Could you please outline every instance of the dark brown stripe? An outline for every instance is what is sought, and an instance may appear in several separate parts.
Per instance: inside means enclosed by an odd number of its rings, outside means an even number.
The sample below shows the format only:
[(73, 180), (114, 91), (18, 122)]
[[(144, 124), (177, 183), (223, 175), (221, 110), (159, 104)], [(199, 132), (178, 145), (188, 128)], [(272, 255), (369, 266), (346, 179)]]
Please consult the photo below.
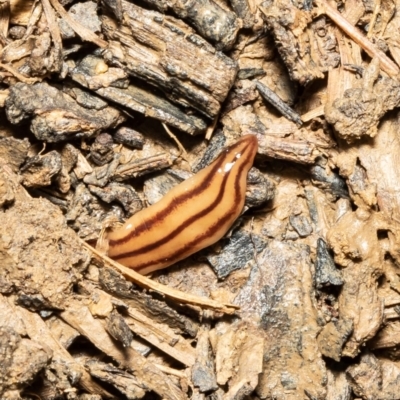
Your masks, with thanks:
[[(228, 221), (233, 213), (236, 206), (240, 201), (242, 197), (239, 182), (244, 168), (250, 160), (250, 153), (249, 155), (241, 166), (236, 176), (234, 185), (235, 187), (235, 199), (231, 208), (219, 219), (206, 231), (187, 244), (179, 251), (172, 254), (167, 258), (174, 259), (178, 258), (186, 252), (191, 247), (208, 236), (212, 236), (219, 229), (220, 225)], [(170, 240), (176, 235), (176, 233), (187, 227), (206, 214), (219, 202), (223, 195), (226, 186), (226, 182), (229, 174), (227, 174), (222, 184), (216, 200), (206, 209), (191, 218), (179, 227), (174, 230), (170, 235), (154, 243), (136, 251), (130, 252), (116, 259), (125, 258), (148, 252), (163, 244), (167, 243)], [(140, 271), (140, 270), (163, 261), (165, 257), (155, 260), (154, 259), (146, 263), (133, 267), (136, 271)]]
[[(136, 236), (148, 230), (150, 226), (151, 226), (158, 221), (162, 220), (168, 216), (172, 209), (187, 201), (191, 197), (195, 196), (203, 191), (210, 185), (212, 181), (210, 178), (218, 169), (225, 160), (229, 152), (241, 144), (241, 140), (236, 143), (228, 148), (212, 162), (216, 162), (216, 164), (205, 178), (202, 184), (191, 191), (187, 192), (176, 198), (163, 210), (154, 215), (151, 219), (145, 221), (141, 224), (136, 227), (124, 237), (120, 239), (116, 240), (110, 240), (109, 244), (111, 247), (121, 245), (129, 241), (134, 236)], [(117, 256), (113, 256), (114, 259), (121, 259), (120, 255), (115, 255)], [(222, 158), (219, 160), (217, 159)]]

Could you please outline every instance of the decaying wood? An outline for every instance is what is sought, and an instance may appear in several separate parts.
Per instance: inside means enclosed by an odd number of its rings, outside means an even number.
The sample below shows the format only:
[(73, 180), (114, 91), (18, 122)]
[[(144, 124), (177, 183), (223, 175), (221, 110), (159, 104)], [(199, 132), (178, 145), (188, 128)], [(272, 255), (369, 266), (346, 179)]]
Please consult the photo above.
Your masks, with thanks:
[[(240, 21), (235, 13), (226, 8), (221, 4), (212, 0), (182, 1), (178, 1), (164, 0), (160, 1), (156, 0), (144, 0), (153, 6), (157, 7), (160, 11), (165, 12), (171, 10), (183, 20), (194, 26), (201, 36), (207, 39), (216, 46), (217, 50), (227, 50), (231, 48), (235, 42), (238, 31), (240, 28)], [(245, 13), (246, 5), (241, 3), (242, 13)], [(237, 8), (240, 8), (239, 3)], [(241, 17), (244, 15), (238, 15)]]
[(47, 142), (54, 142), (66, 140), (70, 136), (75, 138), (84, 137), (89, 137), (103, 129), (111, 128), (120, 124), (124, 119), (120, 112), (115, 109), (105, 106), (109, 109), (95, 110), (89, 111), (75, 102), (72, 98), (46, 83), (41, 83), (34, 85), (28, 85), (20, 83), (13, 86), (13, 90), (7, 100), (6, 108), (8, 119), (14, 123), (18, 123), (33, 115), (31, 122), (31, 129), (38, 138)]
[(105, 64), (103, 59), (98, 57), (88, 56), (79, 62), (77, 66), (71, 71), (71, 76), (77, 83), (94, 91), (99, 95), (106, 99), (123, 105), (134, 112), (138, 112), (166, 123), (183, 131), (194, 135), (202, 133), (206, 128), (206, 122), (203, 117), (194, 115), (189, 115), (184, 112), (174, 104), (148, 88), (140, 84), (121, 85), (121, 81), (127, 78), (127, 75), (122, 68), (110, 68)]
[(306, 391), (313, 398), (322, 398), (326, 394), (322, 383), (326, 378), (326, 370), (322, 360), (315, 340), (319, 330), (313, 313), (316, 312), (311, 299), (307, 294), (312, 288), (312, 276), (308, 265), (309, 259), (306, 248), (298, 248), (294, 245), (285, 244), (273, 240), (257, 259), (257, 264), (253, 265), (249, 281), (242, 289), (237, 301), (245, 315), (255, 314), (261, 317), (259, 328), (259, 334), (264, 336), (263, 365), (263, 371), (260, 376), (257, 388), (258, 395), (262, 398), (282, 398), (288, 389), (293, 393), (294, 398), (300, 398)]
[[(400, 262), (399, 113), (400, 11), (398, 2), (348, 0), (344, 3), (276, 0), (185, 1), (159, 0), (46, 0), (26, 1), (0, 0), (0, 399), (108, 399), (115, 398), (216, 399), (315, 400), (398, 399), (400, 391)], [(248, 133), (256, 135), (260, 148), (248, 178), (244, 211), (226, 236), (214, 245), (152, 276), (142, 276), (105, 256), (104, 231), (161, 199), (169, 190), (210, 164), (224, 148)]]
[(377, 57), (364, 72), (359, 88), (355, 85), (345, 91), (342, 98), (336, 99), (333, 104), (328, 103), (325, 109), (325, 114), (328, 122), (332, 124), (340, 137), (349, 142), (367, 135), (372, 137), (376, 135), (377, 131), (377, 126), (382, 116), (392, 109), (397, 107), (400, 101), (399, 92), (399, 81), (385, 77), (379, 76), (379, 60)]
[[(122, 0), (122, 6), (125, 24), (121, 26), (109, 17), (103, 16), (103, 28), (110, 43), (107, 52), (111, 63), (119, 66), (123, 66), (130, 75), (141, 78), (164, 91), (168, 98), (186, 107), (191, 107), (211, 118), (219, 112), (221, 103), (225, 98), (232, 84), (237, 71), (237, 66), (231, 59), (218, 52), (188, 27), (183, 26), (181, 22), (153, 11), (147, 11), (131, 3)], [(186, 38), (185, 42), (180, 40), (183, 34)]]

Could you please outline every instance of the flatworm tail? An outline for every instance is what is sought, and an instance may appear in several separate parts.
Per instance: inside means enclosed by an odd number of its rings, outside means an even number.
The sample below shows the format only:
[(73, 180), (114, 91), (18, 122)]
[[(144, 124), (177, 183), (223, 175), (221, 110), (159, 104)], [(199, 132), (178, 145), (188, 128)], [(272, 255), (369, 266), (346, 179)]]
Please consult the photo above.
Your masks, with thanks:
[(109, 233), (109, 256), (122, 264), (143, 274), (167, 267), (216, 242), (227, 232), (243, 209), (247, 182), (247, 174), (252, 165), (258, 146), (256, 137), (252, 135), (245, 135), (237, 142), (225, 150), (208, 166), (189, 179), (176, 186), (158, 202), (134, 215), (120, 228)]

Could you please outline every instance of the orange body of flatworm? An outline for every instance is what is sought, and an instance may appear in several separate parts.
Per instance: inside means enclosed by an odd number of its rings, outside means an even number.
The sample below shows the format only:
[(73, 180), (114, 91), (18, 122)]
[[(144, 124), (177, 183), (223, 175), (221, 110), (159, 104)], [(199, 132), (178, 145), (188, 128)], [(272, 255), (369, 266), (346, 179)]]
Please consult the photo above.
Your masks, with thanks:
[(143, 274), (167, 267), (216, 242), (224, 236), (242, 211), (244, 205), (248, 171), (252, 166), (258, 147), (258, 143), (255, 135), (245, 135), (234, 144), (223, 150), (219, 156), (207, 167), (201, 170), (191, 178), (181, 183), (168, 192), (160, 201), (137, 213), (127, 220), (123, 226), (109, 233), (109, 256), (120, 263)]

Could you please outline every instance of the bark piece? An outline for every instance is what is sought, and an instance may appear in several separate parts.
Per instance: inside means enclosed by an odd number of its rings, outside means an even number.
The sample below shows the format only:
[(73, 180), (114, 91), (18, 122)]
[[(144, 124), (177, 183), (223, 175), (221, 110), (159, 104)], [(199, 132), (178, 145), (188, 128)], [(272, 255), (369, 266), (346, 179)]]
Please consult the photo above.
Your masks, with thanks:
[(260, 327), (263, 331), (264, 343), (263, 368), (256, 391), (261, 398), (274, 398), (285, 399), (289, 390), (291, 398), (302, 398), (325, 399), (326, 393), (326, 368), (316, 344), (316, 339), (319, 329), (317, 323), (317, 316), (312, 297), (312, 279), (309, 253), (305, 246), (275, 241), (271, 241), (268, 246), (257, 258), (257, 265), (253, 266), (248, 282), (244, 285), (236, 299), (235, 303), (241, 306), (242, 317), (246, 319), (252, 317), (259, 321)]
[(10, 15), (10, 2), (8, 1), (4, 1), (0, 6), (0, 44), (5, 45), (7, 41), (6, 37), (8, 32)]
[(59, 174), (61, 170), (62, 166), (62, 162), (61, 155), (56, 151), (52, 151), (44, 155), (36, 156), (29, 160), (28, 161), (21, 170), (22, 174), (22, 183), (27, 187), (38, 187), (47, 186), (51, 185), (53, 177)]
[[(266, 74), (264, 70), (260, 68), (241, 68), (238, 73), (238, 74), (237, 78), (240, 80), (257, 78), (258, 77), (264, 77)], [(249, 95), (249, 92), (245, 93)]]
[(245, 206), (246, 208), (253, 207), (258, 207), (264, 204), (268, 201), (273, 199), (275, 195), (275, 183), (265, 175), (261, 173), (261, 171), (254, 167), (252, 167), (248, 174), (247, 180), (248, 184), (246, 193)]
[(44, 348), (37, 343), (28, 339), (20, 337), (12, 328), (5, 326), (0, 326), (0, 354), (2, 361), (0, 368), (1, 373), (0, 388), (0, 395), (4, 398), (16, 399), (20, 397), (19, 394), (36, 376), (47, 364), (51, 356)]
[(238, 323), (226, 328), (222, 324), (216, 328), (215, 337), (213, 338), (216, 363), (217, 380), (219, 385), (224, 385), (228, 383), (229, 389), (225, 396), (226, 399), (242, 399), (251, 394), (256, 387), (259, 381), (259, 375), (262, 371), (263, 363), (263, 336), (259, 329), (254, 326), (250, 323)]
[(195, 173), (202, 169), (206, 167), (217, 157), (220, 152), (227, 144), (226, 136), (219, 131), (213, 136), (210, 142), (200, 160), (192, 167), (192, 171)]
[(317, 252), (315, 264), (315, 282), (318, 289), (331, 285), (336, 286), (341, 286), (343, 283), (343, 281), (340, 270), (337, 269), (335, 265), (332, 257), (329, 253), (327, 248), (326, 243), (322, 238), (319, 238), (317, 242)]
[(230, 0), (230, 4), (235, 13), (242, 19), (244, 28), (251, 28), (254, 24), (255, 20), (254, 22), (255, 17), (251, 11), (250, 9), (248, 0)]
[(2, 49), (1, 58), (2, 62), (7, 63), (12, 63), (20, 60), (30, 55), (35, 45), (35, 41), (36, 37), (31, 35), (29, 38), (16, 40), (11, 42), (6, 46)]
[(345, 371), (335, 371), (328, 369), (327, 372), (328, 378), (327, 391), (327, 395), (326, 400), (352, 400), (352, 391), (349, 383), (347, 379)]
[(87, 109), (101, 110), (106, 108), (108, 104), (103, 100), (99, 97), (88, 91), (72, 85), (65, 85), (63, 88), (63, 92), (67, 94), (73, 98), (78, 104)]
[(331, 171), (326, 167), (325, 168), (317, 164), (311, 167), (311, 175), (313, 179), (319, 182), (326, 184), (327, 188), (336, 196), (343, 198), (349, 198), (348, 188), (344, 179), (338, 174)]
[(38, 314), (30, 312), (25, 309), (17, 306), (15, 312), (26, 322), (29, 327), (29, 334), (30, 338), (45, 348), (51, 355), (51, 359), (44, 371), (44, 384), (47, 395), (55, 397), (71, 390), (74, 386), (78, 385), (90, 393), (99, 394), (103, 396), (110, 396), (109, 392), (96, 383), (85, 370), (84, 365), (80, 364), (79, 361), (75, 360), (53, 335), (53, 333)]
[(350, 320), (340, 320), (335, 322), (329, 322), (322, 330), (318, 337), (318, 345), (319, 349), (324, 356), (333, 359), (338, 362), (340, 361), (342, 354), (342, 349), (347, 340), (351, 334), (353, 330), (353, 322)]
[(43, 8), (43, 12), (47, 22), (47, 27), (41, 35), (43, 39), (39, 41), (33, 50), (29, 62), (31, 68), (34, 75), (38, 73), (43, 75), (49, 72), (60, 72), (62, 65), (62, 40), (54, 9), (51, 6), (49, 0), (43, 0), (41, 3)]
[(381, 76), (379, 78), (379, 62), (376, 58), (365, 71), (361, 84), (345, 91), (342, 98), (336, 99), (332, 104), (328, 102), (325, 111), (327, 121), (332, 124), (340, 137), (350, 143), (364, 136), (374, 137), (378, 131), (378, 124), (380, 120), (387, 111), (397, 107), (400, 103), (400, 83), (393, 79)]
[[(396, 221), (400, 221), (400, 190), (398, 177), (400, 172), (400, 166), (397, 155), (400, 150), (400, 143), (398, 135), (399, 125), (399, 114), (389, 115), (389, 116), (383, 120), (379, 128), (379, 134), (373, 139), (362, 144), (357, 152), (361, 164), (366, 171), (368, 182), (376, 188), (376, 197), (379, 208), (388, 218), (392, 218)], [(340, 167), (346, 175), (346, 163), (340, 163)]]
[(124, 120), (120, 113), (114, 108), (108, 107), (104, 110), (99, 111), (87, 110), (77, 104), (72, 98), (46, 83), (40, 83), (33, 85), (27, 85), (23, 83), (18, 83), (11, 88), (9, 97), (6, 101), (6, 110), (8, 118), (14, 125), (32, 116), (31, 125), (31, 130), (38, 139), (50, 142), (57, 142), (73, 138), (91, 137), (102, 130), (116, 126)]
[(114, 102), (122, 105), (134, 111), (156, 119), (191, 135), (197, 135), (203, 133), (207, 126), (207, 121), (204, 117), (193, 114), (183, 112), (179, 107), (163, 97), (161, 93), (144, 87), (139, 84), (134, 85), (130, 84), (128, 88), (124, 89), (111, 87), (98, 89), (96, 92), (103, 97)]
[(159, 324), (153, 321), (132, 307), (128, 309), (129, 318), (127, 318), (127, 323), (134, 333), (175, 360), (186, 366), (191, 367), (195, 364), (195, 355), (193, 349), (183, 338), (176, 335), (173, 332), (166, 324)]
[(17, 334), (21, 336), (27, 336), (26, 326), (23, 319), (15, 311), (15, 306), (13, 303), (13, 297), (7, 297), (0, 295), (0, 325), (11, 329)]
[(77, 34), (83, 41), (87, 41), (95, 44), (101, 48), (107, 48), (107, 42), (98, 36), (85, 26), (78, 22), (68, 13), (66, 11), (60, 3), (56, 0), (45, 0), (50, 2), (52, 6), (57, 12), (68, 24)]
[(113, 214), (117, 220), (122, 217), (122, 210), (114, 207), (111, 211), (105, 205), (105, 204), (98, 200), (96, 196), (92, 195), (88, 188), (84, 184), (80, 184), (76, 187), (74, 195), (69, 205), (67, 214), (65, 218), (73, 229), (78, 232), (78, 235), (86, 240), (97, 240), (101, 231), (104, 227), (103, 221), (107, 216), (111, 218)]
[(398, 397), (399, 390), (400, 368), (396, 363), (386, 360), (379, 360), (371, 353), (367, 353), (362, 355), (359, 363), (351, 366), (347, 369), (347, 374), (350, 379), (350, 383), (353, 390), (356, 395), (366, 399), (382, 400), (387, 399), (394, 399)]
[(13, 24), (18, 25), (25, 25), (28, 23), (31, 12), (32, 6), (34, 2), (33, 0), (28, 0), (25, 2), (21, 3), (17, 1), (11, 1), (10, 4), (11, 14), (11, 18), (10, 22)]
[(137, 77), (161, 89), (171, 100), (180, 104), (185, 107), (191, 107), (211, 118), (216, 116), (232, 85), (237, 72), (237, 66), (235, 62), (221, 53), (215, 51), (215, 49), (180, 21), (154, 11), (149, 11), (122, 0), (124, 19), (123, 27), (119, 27), (110, 17), (103, 17), (103, 30), (110, 42), (108, 51), (110, 62), (124, 66), (129, 74)]
[[(386, 28), (385, 33), (387, 36), (386, 42), (388, 46), (391, 55), (399, 66), (400, 62), (400, 45), (399, 47), (400, 39), (399, 35), (400, 21), (400, 16), (395, 12), (393, 16), (390, 20)], [(397, 11), (397, 5), (393, 10)], [(390, 6), (388, 3), (388, 9)]]
[(111, 365), (95, 360), (89, 360), (86, 364), (89, 371), (90, 375), (106, 383), (111, 385), (120, 391), (127, 399), (132, 400), (141, 399), (146, 393), (146, 389), (135, 377), (128, 373)]
[(343, 350), (343, 355), (354, 357), (358, 354), (360, 346), (375, 335), (383, 321), (383, 303), (376, 290), (375, 283), (384, 270), (385, 251), (380, 245), (377, 232), (390, 228), (382, 214), (370, 212), (366, 210), (359, 209), (355, 212), (349, 212), (341, 217), (328, 233), (328, 242), (335, 254), (335, 262), (343, 267), (342, 274), (344, 283), (339, 296), (339, 310), (341, 319), (353, 321), (354, 325), (353, 332)]
[(123, 12), (122, 7), (121, 0), (102, 0), (102, 2), (107, 8), (107, 10), (111, 11), (114, 16), (118, 22), (121, 22), (123, 17)]
[(140, 133), (136, 131), (133, 129), (126, 127), (120, 127), (113, 136), (114, 141), (132, 148), (138, 149), (142, 149), (145, 141), (144, 136)]
[(103, 201), (107, 203), (111, 203), (115, 201), (121, 204), (126, 212), (127, 216), (130, 216), (143, 209), (143, 203), (136, 191), (129, 185), (114, 182), (109, 184), (103, 188), (98, 187), (89, 185), (90, 192), (96, 195)]
[(385, 325), (371, 341), (371, 348), (372, 350), (389, 348), (397, 346), (400, 341), (400, 325), (399, 321), (393, 321)]
[(198, 329), (198, 324), (193, 321), (188, 317), (179, 313), (174, 309), (159, 300), (153, 298), (148, 294), (137, 291), (132, 283), (128, 282), (117, 272), (108, 268), (102, 268), (100, 271), (100, 283), (106, 291), (122, 299), (129, 305), (139, 311), (152, 320), (161, 324), (166, 324), (175, 331), (183, 331), (191, 337), (195, 337)]
[[(77, 61), (75, 68), (74, 66), (69, 72), (72, 79), (84, 87), (94, 91), (103, 88), (111, 87), (120, 88), (127, 88), (129, 84), (128, 74), (121, 68), (109, 67), (101, 57), (91, 54), (90, 54)], [(68, 87), (68, 91), (72, 89)]]
[(113, 177), (117, 182), (121, 182), (129, 179), (138, 177), (167, 168), (171, 166), (175, 160), (175, 158), (173, 155), (165, 153), (159, 153), (140, 159), (135, 159), (125, 164), (118, 166), (115, 171)]
[(70, 14), (71, 18), (78, 22), (85, 27), (93, 32), (100, 32), (101, 28), (101, 22), (97, 14), (97, 4), (92, 1), (85, 1), (87, 2), (82, 2), (75, 4), (69, 8), (68, 13)]
[(241, 25), (235, 14), (222, 6), (213, 0), (177, 1), (165, 0), (161, 1), (155, 0), (146, 0), (144, 1), (164, 12), (171, 11), (185, 21), (196, 28), (196, 30), (202, 37), (215, 44), (217, 50), (229, 50), (235, 42), (238, 31)]
[(291, 220), (300, 218), (308, 221), (308, 227), (312, 219), (312, 215), (310, 212), (307, 202), (303, 197), (306, 193), (304, 189), (292, 180), (283, 180), (277, 185), (275, 197), (273, 198), (270, 206), (272, 210), (264, 217), (261, 233), (270, 238), (295, 240), (301, 238), (290, 222)]
[(90, 151), (90, 155), (91, 159), (95, 164), (100, 166), (110, 162), (113, 158), (114, 154), (113, 149), (113, 140), (112, 136), (106, 133), (102, 133), (96, 137), (95, 140), (91, 146)]
[(335, 46), (336, 40), (331, 27), (325, 24), (324, 19), (320, 19), (318, 23), (314, 22), (314, 30), (319, 31), (319, 25), (323, 25), (324, 30), (318, 36), (313, 30), (307, 29), (312, 22), (312, 17), (311, 12), (305, 9), (301, 10), (294, 5), (283, 0), (272, 2), (264, 1), (262, 10), (268, 26), (272, 31), (280, 54), (288, 68), (292, 79), (300, 82), (300, 84), (304, 85), (316, 79), (323, 77), (323, 72), (337, 65), (340, 58), (336, 51)]
[(93, 172), (93, 168), (92, 167), (88, 161), (83, 155), (82, 153), (78, 153), (78, 157), (76, 166), (73, 170), (73, 172), (77, 179), (81, 180), (82, 179), (88, 174), (92, 173)]
[(28, 139), (21, 140), (13, 137), (2, 137), (0, 140), (0, 158), (6, 162), (15, 173), (18, 172), (19, 168), (25, 160), (27, 156), (29, 145)]
[[(27, 61), (27, 65), (30, 69), (30, 73), (34, 76), (44, 76), (49, 73), (60, 72), (61, 64), (61, 35), (59, 39), (59, 46), (54, 46), (54, 41), (53, 44), (51, 34), (47, 32), (44, 32), (36, 38), (33, 48)], [(54, 24), (54, 28), (58, 30), (58, 25)]]
[(378, 361), (374, 355), (366, 353), (368, 354), (363, 354), (359, 363), (348, 368), (347, 373), (350, 378), (351, 385), (353, 390), (358, 396), (362, 396), (367, 399), (378, 398), (380, 393), (382, 393), (382, 373)]
[[(222, 115), (226, 114), (238, 107), (252, 101), (256, 100), (259, 96), (259, 95), (254, 84), (250, 86), (243, 88), (233, 88), (229, 94), (226, 101), (225, 100), (225, 105), (222, 111)], [(240, 70), (238, 74), (238, 79), (240, 79), (244, 73)], [(262, 69), (264, 75), (266, 74)]]
[[(107, 320), (106, 329), (115, 339), (127, 344), (130, 345), (132, 340), (132, 332), (136, 335), (172, 358), (187, 366), (192, 366), (194, 363), (194, 350), (183, 338), (177, 335), (165, 324), (160, 324), (147, 317), (135, 308), (131, 307), (115, 298), (87, 283), (80, 284), (92, 297), (92, 302), (90, 306), (91, 313), (100, 316), (107, 315)], [(119, 314), (115, 316), (115, 311), (112, 311), (113, 304), (124, 308), (126, 316), (123, 318)]]
[(273, 158), (296, 162), (302, 164), (313, 164), (320, 153), (314, 144), (300, 140), (282, 138), (266, 135), (257, 135), (259, 142), (259, 154), (261, 154)]
[(53, 337), (64, 349), (68, 349), (73, 343), (80, 335), (79, 332), (54, 315), (49, 318), (45, 322)]
[(354, 203), (362, 207), (366, 205), (372, 207), (377, 204), (376, 189), (376, 185), (369, 182), (366, 169), (357, 161), (351, 173), (348, 177), (348, 182), (349, 192)]
[(200, 329), (198, 333), (197, 339), (196, 354), (196, 361), (192, 369), (192, 380), (194, 385), (199, 388), (199, 391), (203, 393), (205, 392), (214, 391), (218, 388), (215, 375), (213, 359), (210, 352), (209, 335), (208, 331), (204, 329)]
[(311, 50), (311, 57), (313, 61), (317, 63), (320, 69), (325, 72), (338, 66), (340, 62), (340, 54), (337, 48), (337, 37), (334, 26), (331, 25), (324, 15), (321, 15), (316, 18), (314, 18), (310, 25), (310, 33), (309, 33), (311, 40), (310, 44)]
[(289, 220), (290, 224), (298, 234), (301, 237), (306, 237), (310, 235), (312, 233), (313, 229), (311, 225), (311, 221), (306, 217), (308, 216), (300, 215), (290, 215)]
[(114, 175), (120, 163), (120, 154), (116, 153), (113, 153), (113, 157), (110, 163), (97, 167), (93, 168), (92, 172), (86, 175), (83, 180), (87, 185), (93, 185), (103, 187), (107, 185)]
[(245, 268), (249, 261), (253, 260), (255, 254), (260, 252), (265, 248), (266, 243), (261, 236), (248, 234), (247, 232), (237, 231), (226, 241), (226, 245), (222, 246), (221, 254), (208, 254), (206, 257), (210, 264), (211, 264), (219, 279), (224, 279), (233, 271)]
[(71, 180), (70, 173), (72, 169), (76, 164), (79, 156), (79, 151), (75, 147), (68, 143), (62, 148), (61, 153), (61, 159), (62, 163), (61, 170), (56, 179), (57, 184), (60, 192), (64, 194), (68, 193), (71, 187)]
[(112, 311), (107, 320), (107, 330), (113, 338), (122, 343), (124, 347), (129, 347), (133, 339), (133, 334), (128, 325), (125, 321), (123, 317), (115, 310)]

